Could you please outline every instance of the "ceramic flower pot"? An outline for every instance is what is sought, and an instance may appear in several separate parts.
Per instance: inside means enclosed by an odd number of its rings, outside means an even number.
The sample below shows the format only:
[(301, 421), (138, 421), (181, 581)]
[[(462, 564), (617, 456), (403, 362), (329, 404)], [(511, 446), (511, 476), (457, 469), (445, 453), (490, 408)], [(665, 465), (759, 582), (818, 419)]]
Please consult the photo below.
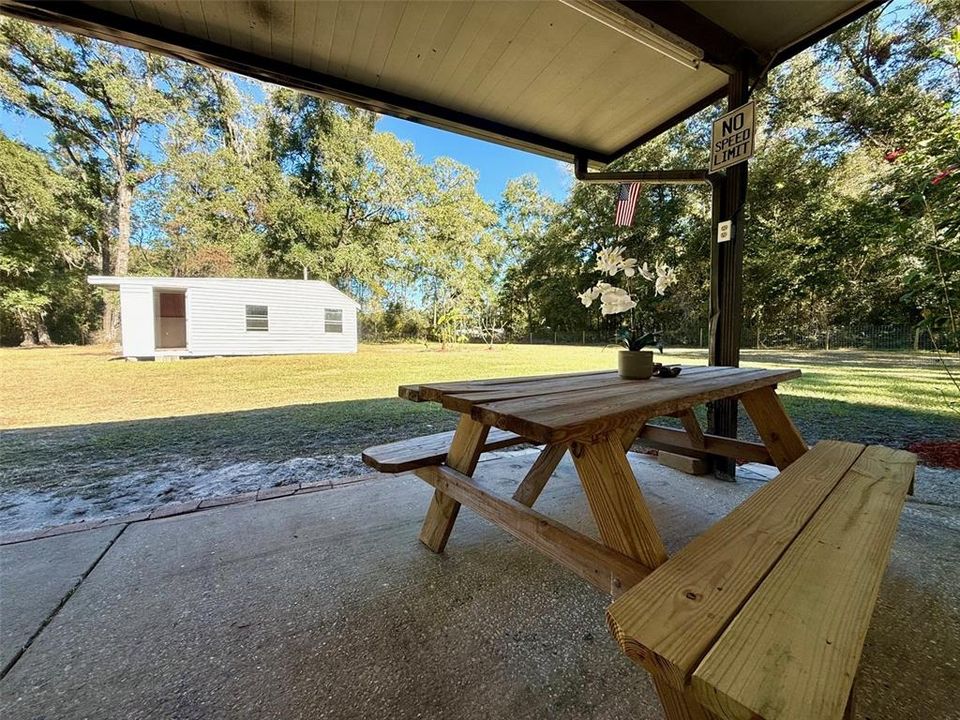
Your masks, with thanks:
[(653, 351), (636, 351), (620, 350), (618, 360), (618, 368), (620, 377), (626, 379), (648, 379), (652, 376), (654, 363), (653, 362)]

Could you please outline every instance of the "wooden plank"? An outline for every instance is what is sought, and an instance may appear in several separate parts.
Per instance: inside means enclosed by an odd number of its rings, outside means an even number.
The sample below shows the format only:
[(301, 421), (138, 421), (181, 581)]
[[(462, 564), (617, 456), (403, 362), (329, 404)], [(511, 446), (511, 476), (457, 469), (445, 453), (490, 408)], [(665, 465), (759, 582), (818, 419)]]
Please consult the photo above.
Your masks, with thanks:
[(443, 393), (439, 400), (444, 408), (457, 412), (470, 413), (475, 405), (506, 400), (568, 392), (579, 389), (606, 388), (617, 386), (629, 386), (633, 381), (621, 379), (615, 371), (592, 375), (509, 383), (458, 393)]
[(708, 454), (719, 455), (772, 465), (773, 461), (768, 450), (762, 444), (743, 441), (708, 434), (704, 434), (704, 451), (699, 451), (694, 445), (688, 434), (684, 431), (653, 424), (646, 424), (638, 438), (639, 443), (658, 449), (680, 452), (698, 457), (704, 457)]
[(709, 473), (709, 465), (706, 460), (692, 456), (665, 451), (658, 451), (658, 460), (660, 465), (672, 468), (691, 475), (703, 475)]
[(694, 448), (701, 450), (705, 450), (705, 439), (704, 434), (696, 417), (691, 409), (687, 409), (680, 413), (679, 417), (686, 432), (690, 438), (691, 444)]
[(773, 387), (768, 386), (743, 394), (741, 400), (777, 467), (782, 470), (808, 450), (807, 445), (785, 410)]
[(533, 410), (537, 408), (553, 408), (562, 411), (566, 405), (582, 405), (596, 399), (595, 404), (604, 404), (608, 398), (626, 396), (640, 402), (657, 397), (668, 389), (676, 394), (684, 394), (688, 388), (709, 378), (731, 378), (730, 369), (704, 366), (691, 367), (679, 378), (660, 378), (655, 376), (647, 380), (623, 380), (616, 372), (608, 371), (599, 376), (558, 377), (528, 378), (521, 382), (506, 382), (483, 388), (477, 387), (455, 392), (445, 392), (437, 399), (442, 400), (449, 396), (461, 395), (477, 404), (494, 410), (507, 409)]
[[(457, 429), (451, 442), (446, 461), (448, 466), (468, 476), (473, 474), (487, 438), (490, 428), (473, 420), (468, 416), (461, 416)], [(457, 516), (460, 504), (438, 489), (434, 493), (419, 535), (419, 540), (434, 552), (438, 553), (442, 552), (448, 540)]]
[(625, 455), (620, 434), (612, 433), (595, 442), (575, 444), (570, 450), (601, 538), (605, 545), (621, 553), (638, 560), (647, 567), (656, 568), (667, 560), (667, 555), (636, 479)]
[(788, 549), (694, 672), (691, 689), (698, 699), (721, 717), (733, 720), (808, 720), (841, 720), (847, 705), (865, 638), (916, 461), (912, 453), (872, 445), (865, 450)]
[(491, 492), (475, 479), (443, 466), (434, 466), (415, 470), (416, 475), (435, 487), (437, 491), (463, 504), (516, 537), (574, 572), (603, 591), (617, 594), (624, 589), (631, 587), (649, 574), (650, 570), (641, 563), (563, 525), (510, 498), (502, 498)]
[(547, 443), (563, 442), (620, 429), (634, 421), (675, 412), (723, 397), (736, 396), (759, 387), (773, 385), (799, 376), (799, 370), (776, 370), (725, 368), (711, 368), (716, 372), (699, 374), (689, 378), (653, 378), (637, 382), (638, 391), (625, 391), (622, 387), (594, 388), (550, 395), (497, 402), (475, 406), (471, 414), (478, 421), (512, 431), (532, 439)]
[[(572, 377), (548, 378), (501, 384), (459, 393), (443, 393), (439, 400), (444, 407), (460, 413), (469, 413), (475, 405), (508, 400), (555, 394), (590, 389), (619, 388), (623, 391), (637, 391), (637, 381), (620, 378), (616, 371), (603, 373)], [(718, 373), (718, 369), (705, 366), (686, 367), (685, 377)]]
[(692, 541), (648, 579), (625, 594), (608, 609), (608, 625), (624, 652), (634, 661), (663, 676), (676, 688), (683, 688), (698, 664), (743, 604), (863, 451), (863, 445), (824, 440), (703, 534)]
[(514, 500), (528, 507), (532, 507), (569, 447), (566, 443), (544, 447), (520, 484), (513, 496)]
[(403, 399), (415, 402), (422, 402), (423, 400), (420, 395), (420, 385), (401, 385), (398, 389), (398, 396)]
[(716, 716), (705, 708), (693, 698), (688, 688), (683, 690), (675, 688), (662, 678), (657, 675), (652, 675), (652, 679), (663, 709), (666, 720), (715, 720)]
[[(389, 473), (405, 472), (422, 466), (441, 464), (445, 462), (455, 431), (449, 431), (371, 447), (363, 451), (362, 458), (364, 463), (380, 472)], [(516, 434), (494, 428), (490, 430), (481, 452), (487, 452), (528, 442)]]
[(433, 383), (419, 383), (421, 399), (429, 401), (440, 402), (444, 394), (449, 394), (471, 392), (477, 392), (496, 387), (518, 383), (539, 382), (554, 379), (572, 379), (586, 376), (605, 375), (611, 377), (616, 377), (616, 371), (610, 370), (568, 373), (538, 376), (524, 376), (475, 380), (448, 381)]

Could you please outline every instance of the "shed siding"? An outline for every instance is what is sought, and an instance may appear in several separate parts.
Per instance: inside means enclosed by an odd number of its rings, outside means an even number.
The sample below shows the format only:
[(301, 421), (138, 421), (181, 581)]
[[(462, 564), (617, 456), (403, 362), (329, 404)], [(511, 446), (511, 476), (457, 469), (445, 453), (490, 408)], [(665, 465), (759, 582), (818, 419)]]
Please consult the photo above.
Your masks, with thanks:
[[(245, 283), (210, 284), (188, 288), (188, 349), (190, 354), (203, 355), (217, 354), (234, 355), (247, 354), (340, 353), (357, 351), (356, 308), (332, 288), (318, 283), (304, 287), (300, 283), (263, 285), (250, 281)], [(268, 309), (268, 331), (246, 331), (246, 305), (265, 305)], [(327, 308), (343, 309), (344, 325), (342, 333), (325, 333), (324, 312)]]
[[(186, 318), (187, 350), (181, 355), (245, 355), (355, 352), (357, 348), (357, 303), (325, 282), (309, 281), (250, 279), (128, 277), (117, 278), (95, 276), (88, 279), (92, 284), (120, 287), (123, 353), (127, 357), (151, 357), (157, 354), (155, 347), (154, 295), (156, 290), (184, 290), (186, 294)], [(250, 331), (246, 329), (246, 305), (266, 306), (268, 310), (268, 331)], [(342, 310), (342, 333), (326, 332), (323, 312), (328, 309)]]
[(121, 334), (123, 349), (123, 355), (129, 357), (148, 357), (155, 355), (154, 344), (155, 334), (153, 296), (153, 289), (148, 286), (125, 286), (120, 287), (121, 319)]

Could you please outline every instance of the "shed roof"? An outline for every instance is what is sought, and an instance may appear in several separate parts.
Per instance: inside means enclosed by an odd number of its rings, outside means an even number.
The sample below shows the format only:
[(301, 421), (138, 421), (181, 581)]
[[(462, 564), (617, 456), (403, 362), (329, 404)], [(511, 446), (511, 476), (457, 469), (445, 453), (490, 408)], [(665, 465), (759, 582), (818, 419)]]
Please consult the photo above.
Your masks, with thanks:
[(287, 288), (293, 285), (300, 285), (304, 287), (322, 287), (342, 297), (345, 302), (359, 308), (360, 303), (327, 282), (319, 280), (274, 279), (266, 278), (168, 277), (146, 276), (88, 276), (87, 280), (89, 284), (117, 290), (122, 286), (133, 286), (177, 290), (209, 286), (240, 285), (267, 287), (282, 287)]
[(71, 2), (4, 0), (2, 12), (108, 40), (237, 72), (395, 116), (567, 160), (580, 156), (594, 164), (609, 162), (723, 96), (733, 67), (747, 67), (755, 74), (788, 58), (879, 3), (875, 0), (692, 0), (670, 2), (586, 0), (492, 2), (480, 0), (419, 0), (357, 1), (271, 0), (166, 2), (155, 0), (87, 0)]

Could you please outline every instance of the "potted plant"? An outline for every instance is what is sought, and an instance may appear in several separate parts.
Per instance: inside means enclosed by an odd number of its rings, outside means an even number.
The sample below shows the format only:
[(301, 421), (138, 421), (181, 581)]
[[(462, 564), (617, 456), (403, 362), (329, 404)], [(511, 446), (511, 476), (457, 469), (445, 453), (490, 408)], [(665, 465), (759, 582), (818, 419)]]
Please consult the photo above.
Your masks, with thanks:
[[(658, 334), (654, 332), (645, 332), (637, 325), (635, 311), (638, 303), (635, 295), (630, 292), (630, 288), (619, 287), (608, 282), (602, 281), (578, 295), (584, 307), (590, 307), (599, 297), (602, 316), (630, 312), (630, 317), (617, 332), (615, 342), (625, 348), (619, 352), (618, 367), (620, 376), (626, 379), (648, 379), (654, 373), (653, 352), (643, 349), (657, 340)], [(677, 280), (675, 271), (662, 263), (656, 263), (652, 270), (646, 262), (639, 268), (636, 258), (624, 258), (625, 247), (619, 246), (601, 250), (598, 254), (596, 268), (609, 278), (622, 274), (627, 285), (632, 285), (636, 276), (653, 284), (653, 294), (662, 296)]]
[(654, 369), (653, 352), (643, 349), (657, 340), (657, 333), (641, 333), (633, 326), (623, 326), (618, 330), (616, 338), (618, 344), (627, 349), (621, 350), (618, 355), (618, 369), (620, 377), (627, 379), (647, 379), (651, 377)]

